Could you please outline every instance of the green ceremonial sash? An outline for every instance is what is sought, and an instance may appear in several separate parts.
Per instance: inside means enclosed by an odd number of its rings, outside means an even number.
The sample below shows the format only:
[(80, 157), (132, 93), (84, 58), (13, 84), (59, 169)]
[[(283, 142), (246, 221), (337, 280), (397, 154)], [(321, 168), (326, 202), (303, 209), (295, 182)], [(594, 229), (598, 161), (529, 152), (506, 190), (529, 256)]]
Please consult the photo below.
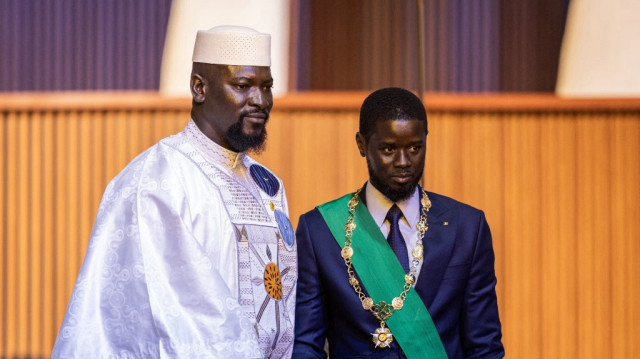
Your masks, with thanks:
[[(375, 303), (382, 301), (389, 303), (402, 292), (404, 284), (404, 272), (400, 263), (365, 206), (359, 201), (355, 211), (355, 221), (356, 227), (353, 232), (351, 246), (354, 252), (352, 263), (363, 285)], [(415, 289), (411, 288), (406, 297), (403, 308), (394, 312), (386, 322), (394, 337), (408, 358), (441, 358), (446, 359), (447, 355), (431, 317)], [(348, 216), (348, 203), (354, 194), (349, 194), (338, 199), (321, 205), (317, 207), (339, 245), (344, 249), (345, 235), (345, 226)], [(371, 328), (372, 333), (377, 328)]]

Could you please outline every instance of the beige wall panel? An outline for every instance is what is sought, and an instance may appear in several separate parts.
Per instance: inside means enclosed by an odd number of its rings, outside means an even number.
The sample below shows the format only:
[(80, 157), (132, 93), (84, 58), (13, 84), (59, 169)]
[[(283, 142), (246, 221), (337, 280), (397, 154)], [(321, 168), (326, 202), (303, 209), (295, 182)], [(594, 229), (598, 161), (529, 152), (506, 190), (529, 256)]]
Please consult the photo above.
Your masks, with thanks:
[[(640, 100), (570, 100), (538, 95), (467, 96), (457, 95), (433, 95), (428, 98), (430, 130), (425, 175), (426, 189), (447, 195), (484, 210), (492, 230), (496, 259), (498, 300), (508, 358), (628, 358), (640, 356), (640, 223)], [(189, 119), (189, 100), (169, 99), (147, 94), (70, 94), (32, 97), (0, 97), (1, 178), (0, 215), (2, 242), (0, 249), (0, 357), (49, 356), (81, 264), (102, 194), (108, 182), (134, 157), (161, 138), (180, 131)], [(366, 93), (319, 93), (278, 98), (269, 125), (268, 149), (257, 158), (285, 181), (293, 225), (300, 215), (321, 203), (357, 189), (367, 178), (365, 160), (359, 156), (354, 139), (358, 126), (358, 108)]]

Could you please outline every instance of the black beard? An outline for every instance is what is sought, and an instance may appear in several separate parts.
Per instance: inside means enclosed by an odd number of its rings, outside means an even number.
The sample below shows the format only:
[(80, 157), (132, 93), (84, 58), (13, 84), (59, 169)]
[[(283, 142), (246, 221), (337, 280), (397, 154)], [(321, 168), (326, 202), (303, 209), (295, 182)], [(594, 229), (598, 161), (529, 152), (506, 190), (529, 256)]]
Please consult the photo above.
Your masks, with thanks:
[[(235, 152), (240, 152), (251, 151), (257, 154), (261, 153), (265, 148), (267, 133), (265, 127), (258, 136), (248, 136), (242, 133), (242, 124), (244, 117), (244, 115), (238, 122), (230, 126), (225, 133), (225, 139)], [(266, 120), (265, 125), (266, 127)]]
[(420, 169), (419, 174), (414, 181), (407, 183), (399, 190), (393, 189), (389, 186), (375, 173), (371, 170), (372, 166), (368, 165), (369, 177), (370, 182), (373, 186), (390, 200), (394, 203), (408, 198), (412, 195), (416, 188), (422, 176), (424, 168)]

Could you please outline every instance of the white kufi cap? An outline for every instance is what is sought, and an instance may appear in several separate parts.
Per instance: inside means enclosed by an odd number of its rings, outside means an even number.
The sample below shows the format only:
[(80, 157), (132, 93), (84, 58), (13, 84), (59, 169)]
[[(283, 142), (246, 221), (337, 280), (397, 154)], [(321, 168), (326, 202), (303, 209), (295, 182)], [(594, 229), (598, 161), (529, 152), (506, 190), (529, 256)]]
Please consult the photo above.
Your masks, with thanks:
[(203, 63), (229, 65), (262, 66), (271, 66), (270, 49), (270, 41), (271, 37), (269, 34), (261, 33), (251, 28), (239, 26), (219, 26), (208, 30), (201, 30), (197, 32), (192, 61)]

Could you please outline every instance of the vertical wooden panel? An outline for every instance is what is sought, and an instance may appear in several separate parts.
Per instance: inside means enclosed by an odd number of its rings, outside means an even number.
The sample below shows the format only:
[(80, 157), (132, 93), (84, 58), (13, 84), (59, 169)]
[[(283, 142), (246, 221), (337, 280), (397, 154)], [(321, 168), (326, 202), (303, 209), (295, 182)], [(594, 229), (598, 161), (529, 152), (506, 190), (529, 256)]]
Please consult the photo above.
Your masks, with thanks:
[[(612, 276), (611, 281), (612, 293), (612, 330), (611, 334), (612, 338), (611, 352), (618, 357), (627, 357), (631, 354), (627, 350), (628, 343), (623, 331), (624, 325), (621, 320), (625, 316), (628, 309), (627, 301), (631, 294), (626, 284), (630, 279), (629, 273), (625, 270), (626, 254), (624, 241), (616, 240), (624, 234), (617, 219), (624, 212), (626, 191), (633, 188), (626, 189), (620, 185), (625, 183), (624, 168), (626, 164), (622, 164), (623, 156), (618, 155), (622, 146), (634, 146), (625, 141), (624, 135), (621, 131), (624, 127), (625, 119), (617, 119), (611, 124), (612, 130), (610, 138), (612, 147), (613, 159), (610, 165), (613, 178), (611, 186), (611, 198), (616, 200), (612, 203), (611, 213), (612, 217), (611, 229), (612, 249)], [(628, 165), (634, 167), (633, 162)]]
[(28, 147), (30, 147), (29, 156), (27, 163), (29, 167), (28, 183), (30, 195), (29, 202), (29, 218), (24, 220), (29, 225), (28, 246), (25, 257), (25, 262), (28, 286), (26, 294), (28, 298), (28, 316), (25, 320), (28, 324), (28, 348), (27, 353), (37, 353), (42, 347), (42, 321), (38, 320), (43, 317), (41, 300), (44, 294), (42, 288), (43, 280), (42, 276), (43, 270), (42, 266), (45, 253), (42, 250), (42, 225), (44, 214), (42, 208), (42, 181), (32, 179), (42, 179), (43, 147), (43, 120), (40, 113), (34, 113), (31, 120), (30, 137)]
[[(104, 132), (105, 124), (104, 118), (98, 113), (92, 111), (88, 114), (90, 115), (91, 129), (91, 135), (90, 158), (92, 171), (90, 191), (89, 197), (91, 201), (90, 207), (90, 211), (93, 215), (92, 218), (94, 218), (97, 213), (102, 196), (107, 184), (107, 180), (105, 173), (105, 167), (104, 154), (106, 151), (105, 136)], [(89, 221), (93, 226), (93, 220)]]
[[(505, 229), (507, 233), (518, 234), (517, 239), (509, 242), (508, 254), (511, 258), (507, 262), (506, 270), (511, 275), (506, 285), (513, 286), (509, 299), (517, 299), (509, 304), (516, 318), (521, 317), (522, 321), (518, 324), (518, 334), (510, 337), (505, 333), (507, 339), (520, 341), (519, 351), (511, 354), (515, 357), (529, 356), (541, 358), (542, 338), (541, 317), (529, 315), (533, 312), (541, 313), (541, 302), (542, 296), (540, 292), (542, 278), (541, 267), (541, 249), (540, 236), (541, 212), (545, 209), (540, 207), (540, 153), (539, 149), (540, 137), (540, 123), (530, 114), (520, 115), (507, 119), (505, 154), (505, 175), (508, 179), (505, 183), (505, 197), (510, 198), (504, 211), (507, 215)], [(517, 325), (512, 321), (510, 325)]]
[(6, 278), (3, 284), (5, 289), (5, 297), (3, 297), (4, 304), (3, 308), (5, 320), (3, 327), (7, 328), (4, 333), (4, 352), (8, 355), (16, 355), (18, 351), (16, 345), (17, 341), (18, 319), (16, 318), (17, 312), (18, 297), (17, 252), (17, 242), (19, 239), (19, 234), (17, 229), (18, 207), (17, 184), (18, 180), (17, 176), (11, 175), (18, 172), (18, 157), (16, 153), (19, 148), (19, 144), (17, 140), (18, 130), (18, 114), (14, 113), (8, 113), (6, 120), (6, 137), (7, 159), (6, 172), (7, 176), (4, 180), (6, 191), (6, 201), (7, 205), (5, 210), (6, 218), (5, 227), (6, 241), (4, 245), (6, 250), (3, 260), (6, 273)]
[(147, 147), (141, 143), (141, 132), (139, 127), (140, 121), (139, 113), (135, 113), (128, 111), (121, 114), (124, 120), (126, 125), (125, 129), (127, 133), (126, 137), (127, 141), (126, 149), (127, 147), (126, 157), (122, 166), (123, 167), (132, 159), (141, 152), (143, 151), (143, 147)]
[(78, 238), (81, 238), (78, 248), (78, 253), (76, 265), (79, 269), (84, 257), (84, 253), (87, 246), (93, 220), (97, 211), (95, 207), (91, 207), (92, 199), (88, 194), (90, 193), (91, 183), (91, 178), (94, 171), (94, 166), (91, 161), (91, 148), (95, 145), (92, 140), (94, 136), (96, 123), (92, 119), (91, 112), (82, 112), (78, 114), (78, 143), (79, 145), (78, 152), (74, 154), (77, 156), (77, 166), (79, 169), (77, 176), (77, 185), (76, 190), (85, 195), (78, 197), (78, 219), (80, 220), (77, 225), (78, 231)]
[(579, 320), (578, 339), (581, 345), (578, 356), (599, 358), (609, 356), (611, 347), (610, 324), (611, 273), (609, 269), (611, 250), (610, 221), (602, 220), (603, 215), (608, 217), (611, 212), (610, 204), (609, 159), (609, 129), (605, 118), (587, 118), (588, 125), (578, 127), (578, 137), (577, 148), (582, 160), (578, 162), (576, 186), (581, 205), (577, 209), (577, 236), (579, 243), (577, 250), (578, 292), (583, 294), (578, 299), (578, 316)]
[[(6, 214), (8, 207), (8, 200), (5, 194), (7, 193), (7, 183), (8, 176), (6, 171), (9, 155), (7, 150), (8, 146), (8, 140), (6, 130), (7, 121), (5, 118), (5, 112), (0, 112), (0, 179), (2, 179), (0, 186), (0, 236), (2, 236), (2, 240), (0, 244), (0, 332), (0, 347), (6, 347), (6, 340), (5, 342), (7, 328), (5, 327), (6, 319), (6, 312), (8, 293), (7, 289), (8, 277), (7, 265), (6, 260), (8, 256), (7, 248), (8, 244), (8, 237), (6, 229)], [(0, 5), (0, 10), (2, 9), (2, 5)]]
[(460, 158), (461, 147), (459, 145), (462, 141), (448, 142), (445, 140), (459, 132), (460, 124), (456, 119), (456, 115), (447, 113), (445, 114), (439, 114), (429, 117), (429, 133), (427, 136), (427, 149), (425, 175), (424, 173), (426, 187), (434, 191), (438, 191), (445, 195), (452, 195), (457, 188), (461, 178), (460, 167), (456, 160)]
[[(336, 114), (336, 122), (332, 125), (337, 129), (333, 140), (335, 144), (334, 146), (337, 150), (337, 156), (333, 163), (329, 162), (329, 165), (339, 170), (334, 181), (334, 186), (325, 198), (328, 198), (325, 202), (339, 197), (350, 192), (355, 192), (358, 188), (362, 187), (368, 176), (365, 158), (361, 157), (358, 150), (355, 138), (355, 134), (359, 129), (359, 115), (346, 111), (342, 111)], [(291, 178), (291, 182), (296, 181), (297, 176)]]
[[(352, 153), (349, 157), (357, 156), (354, 137), (357, 130), (357, 120), (351, 115), (344, 116), (340, 113), (333, 113), (329, 116), (320, 113), (316, 113), (297, 120), (289, 124), (291, 132), (300, 136), (301, 140), (295, 147), (291, 154), (292, 167), (294, 171), (292, 179), (301, 174), (319, 173), (315, 176), (306, 176), (304, 181), (287, 180), (287, 192), (291, 198), (290, 209), (293, 218), (297, 224), (297, 216), (312, 209), (317, 203), (313, 204), (319, 193), (326, 202), (348, 192), (354, 191), (364, 183), (366, 176), (362, 176), (359, 180), (351, 178), (347, 183), (347, 178), (342, 174), (363, 169), (362, 164), (351, 162), (341, 161), (342, 152)], [(332, 160), (309, 159), (308, 153), (317, 153), (323, 158)], [(326, 146), (329, 144), (342, 144), (339, 146)]]
[(115, 153), (117, 149), (115, 148), (116, 140), (116, 136), (115, 132), (116, 128), (113, 113), (101, 113), (104, 123), (104, 130), (103, 137), (105, 142), (105, 146), (103, 154), (104, 162), (105, 174), (106, 178), (112, 179), (117, 173), (116, 164), (116, 159)]
[(64, 304), (56, 306), (56, 293), (58, 289), (55, 285), (56, 278), (55, 273), (55, 247), (54, 242), (58, 239), (55, 235), (55, 205), (57, 197), (55, 190), (55, 179), (57, 175), (55, 157), (55, 118), (51, 112), (42, 113), (43, 124), (43, 134), (42, 138), (43, 144), (43, 176), (41, 180), (43, 184), (42, 207), (43, 216), (42, 227), (42, 276), (43, 280), (42, 287), (43, 294), (41, 298), (42, 306), (42, 336), (40, 352), (43, 356), (47, 355), (54, 342), (58, 329), (58, 322), (55, 314), (57, 308), (66, 306)]
[(128, 124), (125, 111), (117, 111), (112, 114), (111, 120), (115, 127), (115, 141), (110, 144), (114, 153), (114, 162), (113, 164), (114, 176), (121, 171), (130, 159), (130, 139), (128, 135)]
[[(29, 181), (18, 180), (16, 188), (18, 194), (16, 206), (17, 216), (17, 243), (15, 255), (17, 260), (17, 265), (15, 269), (17, 272), (17, 287), (16, 294), (18, 298), (16, 316), (17, 324), (16, 337), (16, 351), (17, 355), (22, 356), (27, 355), (29, 340), (28, 330), (29, 324), (29, 302), (31, 299), (29, 295), (29, 240), (30, 204)], [(18, 145), (17, 150), (18, 166), (17, 175), (18, 179), (24, 179), (29, 178), (29, 156), (31, 151), (30, 134), (31, 121), (29, 112), (20, 114), (17, 120), (17, 131)], [(27, 300), (19, 300), (24, 297)]]
[[(540, 190), (540, 158), (538, 145), (540, 141), (540, 124), (529, 114), (505, 119), (505, 175), (507, 179), (504, 190), (507, 201), (505, 209), (507, 216), (505, 223), (505, 232), (516, 236), (505, 243), (506, 264), (505, 286), (509, 288), (506, 299), (504, 333), (505, 341), (519, 344), (510, 348), (510, 355), (515, 358), (528, 357), (541, 357), (542, 337), (540, 316), (531, 313), (541, 313), (541, 254), (540, 236), (541, 210), (539, 194)], [(516, 321), (509, 321), (516, 318), (520, 319)]]
[(68, 248), (72, 239), (68, 234), (68, 220), (71, 215), (68, 210), (69, 201), (72, 199), (68, 191), (68, 184), (71, 179), (69, 172), (72, 165), (67, 158), (69, 142), (72, 141), (67, 130), (68, 124), (67, 113), (56, 113), (56, 117), (54, 128), (55, 138), (54, 151), (55, 155), (54, 160), (56, 173), (54, 178), (55, 188), (55, 209), (54, 213), (55, 237), (53, 244), (55, 256), (54, 255), (55, 300), (55, 317), (58, 328), (62, 321), (71, 293), (72, 286), (76, 280), (69, 282), (69, 277), (66, 268), (69, 261), (69, 256), (74, 254), (69, 252)]
[(573, 258), (579, 241), (576, 237), (576, 204), (578, 200), (575, 189), (576, 173), (576, 164), (579, 159), (576, 147), (576, 121), (571, 115), (564, 118), (549, 116), (543, 119), (539, 147), (541, 152), (542, 190), (536, 196), (539, 200), (539, 210), (545, 214), (541, 223), (542, 261), (542, 318), (542, 331), (544, 335), (544, 344), (541, 349), (541, 358), (576, 358), (578, 345), (577, 330), (578, 321), (577, 310), (577, 272)]
[(66, 212), (63, 220), (67, 222), (65, 232), (66, 238), (75, 238), (76, 240), (67, 240), (64, 256), (66, 260), (63, 266), (66, 286), (67, 300), (70, 296), (79, 270), (84, 250), (79, 245), (85, 240), (80, 238), (79, 223), (77, 221), (81, 219), (80, 204), (81, 198), (76, 194), (80, 185), (80, 163), (79, 158), (81, 149), (80, 145), (81, 141), (80, 134), (80, 113), (75, 111), (71, 111), (64, 120), (67, 124), (66, 128), (68, 141), (65, 151), (62, 158), (69, 164), (66, 170), (68, 174), (65, 191), (67, 198)]
[[(616, 228), (623, 230), (623, 234), (619, 238), (629, 239), (640, 238), (640, 225), (629, 225), (625, 218), (640, 218), (640, 187), (637, 180), (640, 176), (640, 160), (637, 155), (640, 151), (640, 122), (635, 114), (630, 116), (620, 131), (624, 140), (617, 143), (619, 152), (620, 164), (624, 169), (624, 175), (620, 182), (620, 186), (618, 190), (624, 193), (625, 202), (624, 209), (616, 213), (615, 220)], [(616, 318), (624, 322), (621, 333), (627, 339), (628, 347), (627, 356), (631, 357), (640, 353), (640, 341), (633, 339), (633, 334), (637, 338), (640, 334), (640, 306), (636, 303), (640, 303), (640, 268), (637, 264), (637, 259), (640, 254), (640, 240), (626, 240), (624, 246), (626, 252), (624, 270), (629, 273), (628, 280), (622, 285), (629, 290), (626, 305), (622, 312), (624, 316)]]
[[(633, 357), (640, 352), (640, 345), (638, 341), (629, 336), (628, 333), (638, 333), (640, 326), (640, 312), (637, 304), (640, 300), (640, 267), (637, 263), (637, 257), (640, 247), (638, 239), (640, 235), (639, 226), (630, 225), (624, 218), (640, 218), (640, 205), (637, 201), (640, 189), (638, 182), (640, 175), (640, 159), (638, 155), (640, 151), (640, 122), (629, 115), (625, 115), (611, 122), (612, 132), (610, 139), (610, 146), (612, 146), (611, 171), (613, 178), (610, 195), (611, 207), (611, 231), (609, 239), (613, 244), (612, 257), (612, 285), (611, 294), (613, 298), (611, 304), (612, 312), (611, 318), (612, 356), (619, 357)], [(625, 240), (633, 237), (636, 240)]]
[[(465, 145), (461, 160), (457, 161), (460, 165), (462, 173), (460, 187), (464, 187), (464, 195), (455, 195), (459, 198), (464, 198), (467, 203), (483, 210), (485, 214), (491, 230), (496, 258), (495, 266), (497, 273), (504, 273), (504, 265), (505, 255), (503, 246), (505, 237), (504, 225), (505, 217), (505, 195), (503, 190), (505, 185), (504, 168), (504, 132), (503, 121), (491, 114), (477, 113), (462, 121), (464, 129), (459, 132), (465, 136), (459, 142)], [(498, 284), (497, 288), (500, 308), (503, 304), (504, 283), (502, 278), (498, 276)], [(438, 154), (434, 153), (431, 158), (437, 158)], [(452, 142), (449, 138), (448, 142)]]

